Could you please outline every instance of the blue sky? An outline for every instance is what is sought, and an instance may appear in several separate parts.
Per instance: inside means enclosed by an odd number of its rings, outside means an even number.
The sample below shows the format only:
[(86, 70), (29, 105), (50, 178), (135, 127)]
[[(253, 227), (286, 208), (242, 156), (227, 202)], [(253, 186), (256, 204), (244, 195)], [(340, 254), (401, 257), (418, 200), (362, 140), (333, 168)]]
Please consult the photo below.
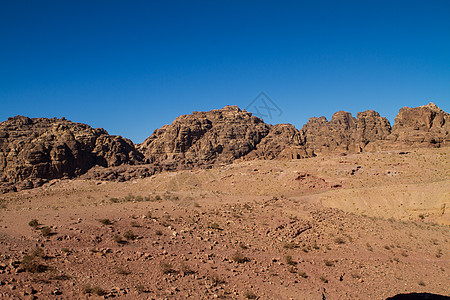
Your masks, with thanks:
[(292, 123), (299, 129), (310, 117), (324, 115), (329, 119), (335, 111), (345, 110), (354, 114), (372, 108), (393, 122), (400, 107), (424, 105), (432, 101), (446, 111), (450, 112), (450, 1), (344, 1), (98, 1), (24, 1), (19, 0), (0, 2), (0, 121), (19, 114), (34, 117), (65, 117), (73, 121), (86, 123), (94, 127), (104, 127), (109, 133), (126, 136), (139, 144), (155, 130), (181, 114), (220, 108), (230, 104), (245, 108), (263, 90), (284, 113), (265, 120), (269, 123)]

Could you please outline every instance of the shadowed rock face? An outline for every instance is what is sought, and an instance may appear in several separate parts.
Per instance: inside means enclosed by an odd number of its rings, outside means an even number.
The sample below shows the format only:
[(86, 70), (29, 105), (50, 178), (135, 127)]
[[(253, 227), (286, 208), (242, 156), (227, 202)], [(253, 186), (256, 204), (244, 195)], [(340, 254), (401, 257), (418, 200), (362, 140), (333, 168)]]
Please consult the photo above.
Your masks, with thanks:
[(306, 147), (304, 146), (300, 132), (292, 124), (276, 124), (278, 125), (271, 126), (269, 132), (260, 142), (254, 150), (244, 157), (248, 160), (257, 158), (264, 159), (275, 159), (279, 158), (292, 159), (299, 159), (314, 156), (313, 151), (307, 151)]
[(44, 180), (66, 177), (72, 177), (82, 174), (95, 165), (108, 167), (124, 164), (134, 164), (143, 160), (143, 156), (135, 149), (132, 142), (119, 136), (111, 136), (103, 129), (95, 129), (87, 125), (73, 122), (63, 119), (30, 118), (21, 116), (17, 116), (0, 123), (0, 182), (11, 189), (18, 188), (29, 188), (41, 185)]
[(227, 106), (223, 109), (206, 112), (195, 112), (190, 115), (183, 115), (174, 120), (172, 124), (164, 126), (156, 131), (139, 146), (139, 150), (144, 154), (149, 163), (163, 163), (181, 166), (195, 166), (228, 163), (247, 154), (254, 149), (269, 132), (270, 126), (266, 124), (260, 119), (245, 111), (240, 110), (237, 106)]

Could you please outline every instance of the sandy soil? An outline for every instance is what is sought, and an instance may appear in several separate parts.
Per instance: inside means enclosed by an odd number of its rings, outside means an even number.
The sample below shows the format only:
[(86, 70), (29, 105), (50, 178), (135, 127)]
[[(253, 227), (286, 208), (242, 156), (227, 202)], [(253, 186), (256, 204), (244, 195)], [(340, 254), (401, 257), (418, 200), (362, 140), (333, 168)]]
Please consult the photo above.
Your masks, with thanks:
[(123, 183), (77, 180), (56, 180), (37, 189), (1, 195), (0, 203), (0, 297), (7, 299), (77, 299), (92, 298), (145, 299), (382, 299), (401, 293), (432, 293), (450, 296), (450, 213), (450, 148), (327, 156), (288, 161), (243, 161), (209, 170), (194, 170), (159, 174), (151, 177)]

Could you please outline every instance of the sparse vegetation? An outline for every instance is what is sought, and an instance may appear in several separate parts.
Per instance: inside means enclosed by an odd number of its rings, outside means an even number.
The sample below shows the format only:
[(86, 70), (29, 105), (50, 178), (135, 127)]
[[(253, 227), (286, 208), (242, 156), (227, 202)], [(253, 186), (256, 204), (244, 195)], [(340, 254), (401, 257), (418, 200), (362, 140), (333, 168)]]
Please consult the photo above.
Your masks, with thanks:
[(326, 266), (333, 267), (334, 265), (334, 261), (326, 260), (324, 262)]
[(298, 275), (303, 278), (308, 278), (308, 276), (306, 272), (298, 272)]
[(215, 222), (211, 224), (210, 227), (212, 229), (217, 230), (221, 230), (220, 225), (217, 223)]
[(104, 218), (105, 219), (100, 219), (98, 220), (101, 224), (106, 225), (111, 225), (112, 223), (110, 219)]
[(35, 228), (36, 229), (39, 225), (39, 223), (37, 219), (31, 219), (33, 220), (29, 221), (28, 225), (31, 227)]
[(52, 235), (52, 231), (50, 227), (46, 226), (41, 229), (41, 233), (44, 237), (48, 237)]
[(244, 293), (244, 297), (247, 299), (257, 299), (257, 295), (253, 292), (251, 291), (247, 291)]
[(344, 239), (341, 237), (336, 237), (334, 240), (335, 243), (338, 244), (344, 244), (346, 243)]
[(176, 272), (171, 263), (165, 262), (161, 262), (160, 264), (160, 268), (162, 273), (167, 275), (168, 274), (174, 273)]
[(136, 237), (132, 230), (129, 230), (124, 233), (124, 237), (128, 240), (132, 240), (136, 239)]
[(242, 253), (238, 251), (234, 253), (232, 257), (232, 260), (238, 263), (242, 263), (247, 262), (250, 260), (242, 254)]
[(285, 259), (286, 264), (291, 265), (296, 265), (296, 262), (293, 260), (291, 255), (287, 255), (286, 254)]
[(284, 243), (283, 244), (283, 248), (288, 249), (294, 249), (299, 247), (299, 245), (297, 243), (293, 242), (286, 242)]
[(216, 286), (220, 284), (224, 284), (226, 282), (221, 278), (220, 278), (218, 274), (214, 273), (208, 276), (208, 280), (209, 279), (211, 280), (213, 285)]
[(190, 266), (185, 263), (182, 263), (181, 266), (180, 271), (184, 273), (186, 275), (194, 274), (197, 272), (193, 270)]
[(44, 249), (40, 248), (35, 248), (27, 255), (24, 256), (20, 264), (22, 268), (26, 271), (30, 273), (40, 273), (44, 272), (48, 270), (48, 267), (42, 264), (37, 259), (45, 257)]
[(102, 288), (99, 286), (91, 286), (90, 284), (86, 284), (82, 286), (82, 289), (83, 293), (88, 294), (93, 294), (99, 296), (104, 296), (106, 293), (106, 291)]
[(115, 236), (114, 234), (113, 241), (114, 241), (119, 244), (125, 244), (127, 243), (123, 238), (121, 235), (117, 234)]
[(129, 275), (132, 273), (127, 269), (119, 267), (116, 268), (116, 273), (120, 275)]

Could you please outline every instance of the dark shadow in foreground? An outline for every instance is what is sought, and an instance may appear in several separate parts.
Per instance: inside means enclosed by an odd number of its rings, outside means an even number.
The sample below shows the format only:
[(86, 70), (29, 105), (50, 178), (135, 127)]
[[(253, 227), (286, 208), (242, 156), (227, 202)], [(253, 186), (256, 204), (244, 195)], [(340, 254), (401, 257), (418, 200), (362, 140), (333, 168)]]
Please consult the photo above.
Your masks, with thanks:
[(450, 300), (450, 297), (436, 294), (424, 293), (410, 293), (408, 294), (399, 294), (392, 297), (387, 298), (386, 300)]

